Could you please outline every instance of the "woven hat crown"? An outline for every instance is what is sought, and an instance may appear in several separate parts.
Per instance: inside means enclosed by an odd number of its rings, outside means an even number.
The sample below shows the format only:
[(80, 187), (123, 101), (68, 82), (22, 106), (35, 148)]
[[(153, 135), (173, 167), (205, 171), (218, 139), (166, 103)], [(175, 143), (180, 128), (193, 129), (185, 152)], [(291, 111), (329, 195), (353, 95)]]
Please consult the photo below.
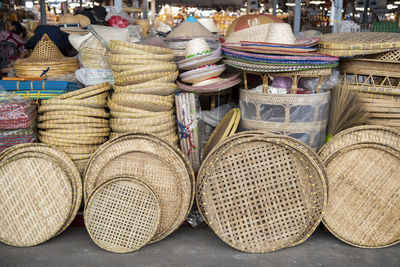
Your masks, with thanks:
[(188, 56), (197, 54), (201, 53), (205, 53), (206, 51), (210, 51), (210, 48), (204, 38), (196, 38), (187, 42), (186, 47), (185, 55)]
[(28, 61), (44, 62), (58, 60), (64, 57), (56, 45), (49, 37), (47, 34), (44, 34), (40, 40), (35, 47), (31, 55), (28, 59), (30, 60)]

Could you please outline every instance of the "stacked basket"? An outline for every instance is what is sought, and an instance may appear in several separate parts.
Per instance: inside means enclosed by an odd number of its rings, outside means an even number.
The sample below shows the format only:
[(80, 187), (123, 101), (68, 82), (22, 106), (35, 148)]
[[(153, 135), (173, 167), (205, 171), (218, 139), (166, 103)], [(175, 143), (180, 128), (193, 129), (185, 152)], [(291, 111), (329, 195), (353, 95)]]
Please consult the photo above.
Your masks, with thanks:
[(39, 140), (45, 143), (57, 146), (63, 150), (69, 155), (76, 165), (82, 175), (85, 168), (86, 164), (91, 156), (98, 146), (107, 141), (110, 131), (108, 119), (109, 115), (105, 110), (110, 87), (109, 83), (103, 83), (88, 87), (47, 100), (43, 100), (39, 109), (38, 128), (40, 129), (39, 134)]
[(72, 222), (80, 206), (82, 194), (82, 185), (80, 176), (72, 161), (67, 155), (57, 148), (42, 144), (22, 144), (4, 150), (0, 155), (0, 203), (0, 217), (2, 218), (0, 226), (0, 242), (15, 246), (24, 247), (38, 245), (62, 233)]
[(171, 146), (159, 138), (151, 135), (141, 134), (127, 134), (109, 141), (101, 146), (94, 154), (89, 163), (85, 174), (84, 195), (86, 203), (85, 210), (85, 224), (90, 235), (94, 242), (102, 248), (116, 253), (131, 252), (139, 249), (144, 245), (162, 240), (178, 228), (185, 219), (191, 208), (194, 197), (194, 174), (188, 159), (175, 146)]
[(116, 137), (128, 132), (144, 132), (154, 134), (165, 139), (170, 143), (176, 144), (178, 139), (176, 132), (176, 125), (174, 111), (174, 92), (177, 87), (174, 83), (178, 74), (175, 63), (172, 61), (173, 57), (172, 50), (160, 47), (141, 45), (125, 42), (111, 40), (109, 44), (112, 53), (110, 59), (114, 76), (114, 93), (108, 102), (112, 117), (110, 121), (110, 126), (113, 132), (111, 138)]

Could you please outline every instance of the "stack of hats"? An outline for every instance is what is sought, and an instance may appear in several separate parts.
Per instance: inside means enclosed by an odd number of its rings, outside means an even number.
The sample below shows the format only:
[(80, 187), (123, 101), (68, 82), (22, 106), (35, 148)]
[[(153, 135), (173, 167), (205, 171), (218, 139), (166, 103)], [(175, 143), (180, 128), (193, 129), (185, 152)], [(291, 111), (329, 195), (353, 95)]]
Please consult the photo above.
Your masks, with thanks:
[(171, 49), (111, 40), (109, 44), (112, 53), (110, 59), (114, 76), (114, 92), (108, 102), (112, 117), (110, 121), (110, 126), (113, 132), (110, 137), (113, 138), (128, 132), (142, 132), (154, 134), (165, 139), (170, 143), (176, 144), (178, 140), (176, 129), (176, 122), (174, 112), (174, 91), (178, 88), (174, 83), (178, 74), (175, 63), (172, 61), (173, 57), (173, 53)]
[[(179, 76), (183, 83), (177, 82), (180, 88), (187, 91), (208, 92), (214, 92), (229, 88), (239, 83), (240, 79), (235, 75), (225, 79), (219, 77), (226, 69), (225, 64), (215, 64), (223, 58), (221, 52), (220, 48), (214, 51), (210, 47), (204, 38), (195, 38), (186, 43), (185, 58), (177, 63), (180, 70), (185, 70)], [(191, 86), (184, 83), (192, 84)]]
[(89, 164), (85, 175), (84, 194), (86, 204), (84, 214), (85, 224), (91, 238), (97, 245), (106, 250), (118, 253), (123, 253), (135, 251), (147, 244), (157, 242), (165, 238), (177, 229), (186, 218), (191, 209), (194, 198), (194, 173), (187, 159), (177, 147), (171, 145), (152, 135), (142, 134), (126, 134), (126, 135), (113, 139), (102, 145), (96, 152)]
[(319, 40), (318, 38), (302, 40), (296, 40), (296, 39), (289, 24), (283, 23), (269, 23), (247, 28), (233, 33), (227, 38), (222, 48), (224, 55), (227, 59), (224, 63), (243, 70), (258, 72), (283, 72), (304, 70), (311, 69), (332, 68), (338, 65), (338, 58), (315, 53)]
[(39, 110), (38, 126), (39, 130), (39, 138), (41, 142), (57, 146), (69, 155), (76, 165), (82, 176), (88, 161), (98, 146), (107, 141), (110, 131), (108, 118), (109, 114), (105, 109), (110, 87), (109, 83), (103, 83), (88, 87), (47, 100), (42, 100)]
[(17, 97), (7, 93), (2, 93), (0, 96), (0, 151), (12, 146), (23, 143), (32, 143), (36, 141), (35, 128), (37, 112), (35, 103), (31, 100), (25, 99), (21, 97)]
[(174, 29), (169, 33), (165, 39), (167, 43), (167, 47), (173, 49), (174, 56), (176, 61), (184, 59), (185, 55), (185, 51), (187, 42), (194, 38), (201, 37), (205, 39), (212, 50), (216, 50), (219, 46), (219, 41), (216, 35), (212, 33), (200, 23), (192, 16), (191, 16), (180, 24)]
[(45, 74), (47, 77), (63, 75), (73, 73), (79, 68), (79, 63), (77, 59), (63, 56), (62, 54), (56, 45), (49, 37), (47, 34), (44, 34), (40, 40), (36, 45), (32, 53), (28, 58), (18, 59), (14, 64), (14, 68), (18, 77), (36, 77), (41, 76)]
[(0, 241), (12, 246), (25, 247), (38, 245), (62, 233), (72, 222), (80, 207), (82, 196), (82, 184), (80, 175), (70, 158), (60, 150), (54, 147), (42, 144), (21, 144), (5, 150), (0, 154), (0, 193), (1, 197), (0, 214), (2, 220), (0, 226)]
[(400, 37), (398, 33), (376, 32), (345, 32), (347, 33), (327, 34), (322, 36), (319, 45), (319, 52), (324, 54), (342, 57), (350, 57), (360, 55), (366, 55), (384, 52), (400, 48)]

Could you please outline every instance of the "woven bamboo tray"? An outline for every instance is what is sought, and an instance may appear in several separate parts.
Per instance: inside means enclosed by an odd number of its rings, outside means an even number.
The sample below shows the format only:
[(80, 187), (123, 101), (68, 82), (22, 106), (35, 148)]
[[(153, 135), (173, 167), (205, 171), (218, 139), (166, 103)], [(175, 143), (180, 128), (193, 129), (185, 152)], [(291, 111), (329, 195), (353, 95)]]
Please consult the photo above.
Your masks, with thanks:
[(65, 133), (55, 133), (55, 132), (39, 130), (39, 135), (43, 136), (47, 136), (47, 137), (60, 139), (79, 140), (86, 140), (84, 141), (96, 139), (99, 137), (108, 137), (110, 133), (109, 132), (99, 133), (85, 133), (81, 134)]
[[(138, 175), (143, 174), (141, 179), (143, 179), (151, 184), (155, 183), (154, 189), (164, 196), (160, 203), (164, 207), (166, 199), (172, 199), (169, 207), (162, 208), (162, 228), (158, 230), (152, 242), (159, 241), (174, 231), (183, 221), (186, 217), (191, 207), (194, 197), (194, 189), (193, 172), (191, 168), (187, 165), (187, 161), (182, 161), (185, 157), (174, 148), (161, 140), (153, 136), (138, 134), (135, 135), (129, 134), (111, 140), (101, 146), (94, 154), (88, 164), (85, 175), (85, 196), (89, 195), (97, 184), (111, 175), (115, 175), (116, 172), (136, 174)], [(161, 188), (170, 188), (178, 181), (179, 190), (181, 198), (178, 207), (176, 204), (177, 199), (167, 195), (169, 193), (175, 196), (170, 190), (162, 191)], [(152, 162), (139, 158), (146, 154), (153, 159), (151, 160), (162, 163), (159, 167), (164, 166), (163, 173), (152, 166)], [(172, 173), (176, 173), (175, 180), (165, 178), (161, 179), (156, 177), (168, 177), (172, 178), (175, 176), (167, 176)], [(129, 164), (124, 164), (126, 157), (133, 159)], [(137, 165), (141, 160), (143, 165)], [(146, 168), (149, 163), (150, 165)]]
[(207, 142), (204, 147), (202, 156), (203, 158), (204, 159), (212, 149), (214, 147), (221, 141), (227, 137), (231, 136), (231, 135), (235, 134), (237, 128), (239, 124), (241, 115), (240, 109), (236, 108), (235, 108), (231, 110), (230, 110), (221, 120), (209, 138)]
[(157, 46), (142, 45), (129, 42), (125, 42), (121, 41), (111, 40), (108, 45), (112, 52), (115, 53), (113, 52), (124, 54), (125, 52), (129, 53), (129, 51), (134, 50), (138, 50), (152, 54), (173, 54), (173, 50), (168, 48), (157, 47)]
[(110, 119), (110, 124), (119, 124), (123, 125), (126, 124), (135, 125), (139, 125), (142, 127), (149, 127), (170, 122), (175, 122), (175, 116), (173, 115), (170, 115), (166, 116), (160, 116), (148, 118), (139, 119), (125, 118), (126, 117), (114, 118)]
[[(277, 138), (257, 137), (244, 137), (238, 138), (223, 150), (216, 154), (209, 155), (203, 163), (199, 173), (202, 185), (197, 188), (203, 202), (198, 202), (199, 209), (204, 211), (203, 215), (210, 226), (223, 241), (240, 250), (250, 252), (263, 252), (272, 251), (289, 246), (293, 246), (302, 242), (313, 232), (320, 220), (327, 198), (324, 174), (319, 167), (307, 153)], [(280, 165), (278, 158), (284, 160), (287, 168), (276, 167), (274, 171), (282, 172), (279, 180), (274, 179), (268, 180), (265, 176), (272, 164)], [(284, 181), (288, 172), (293, 174), (286, 177), (296, 183), (301, 189), (285, 188)], [(290, 202), (278, 208), (276, 204), (278, 200), (272, 200), (271, 195), (275, 199), (282, 198)], [(303, 204), (301, 209), (295, 209), (293, 204), (300, 205), (294, 199), (298, 197)], [(265, 220), (268, 227), (258, 227), (256, 232), (253, 224), (260, 225)], [(260, 192), (257, 188), (270, 189), (268, 195)], [(249, 180), (258, 182), (251, 187), (245, 183)], [(265, 162), (269, 167), (265, 169), (259, 165)], [(257, 153), (265, 153), (270, 155), (257, 157)], [(235, 194), (235, 198), (229, 198), (224, 194)], [(276, 218), (271, 214), (280, 214), (281, 218)], [(247, 219), (245, 224), (241, 219), (244, 215)], [(285, 213), (284, 209), (289, 209), (291, 214)], [(216, 190), (217, 186), (226, 190)], [(270, 180), (273, 184), (267, 186)], [(279, 235), (279, 240), (273, 237)], [(252, 174), (257, 178), (251, 179)], [(241, 178), (246, 182), (240, 183)], [(259, 163), (257, 164), (255, 159), (259, 159)], [(268, 150), (265, 145), (271, 146)], [(291, 193), (290, 197), (284, 196)], [(294, 164), (290, 168), (288, 164)], [(296, 178), (292, 176), (296, 172)], [(278, 190), (276, 186), (282, 186)], [(278, 156), (281, 152), (283, 157)], [(309, 178), (313, 179), (311, 184)], [(227, 200), (222, 202), (221, 198)], [(243, 197), (243, 202), (239, 199)], [(266, 204), (272, 201), (270, 205)]]
[(80, 89), (75, 91), (60, 95), (54, 98), (55, 99), (83, 99), (101, 94), (108, 91), (110, 88), (111, 90), (111, 85), (107, 82), (103, 83), (101, 83), (91, 86)]
[[(3, 221), (0, 231), (0, 241), (10, 245), (23, 247), (36, 245), (42, 243), (56, 235), (63, 227), (66, 222), (68, 221), (73, 203), (73, 190), (69, 178), (62, 168), (48, 156), (38, 157), (32, 157), (25, 155), (11, 157), (13, 158), (3, 162), (0, 166), (1, 196), (2, 196), (0, 213)], [(24, 214), (27, 216), (19, 216), (19, 214)]]
[(122, 118), (138, 120), (142, 120), (144, 121), (148, 119), (149, 120), (156, 120), (160, 118), (170, 117), (174, 115), (173, 112), (174, 111), (160, 112), (152, 112), (152, 114), (146, 115), (148, 114), (139, 115), (136, 113), (129, 112), (125, 112), (115, 111), (111, 110), (110, 112), (112, 117), (115, 118)]
[(89, 135), (101, 133), (102, 134), (109, 134), (111, 130), (109, 129), (111, 128), (99, 128), (85, 127), (72, 125), (72, 127), (57, 129), (46, 129), (46, 131), (50, 133), (69, 134), (83, 135), (87, 134)]
[(177, 68), (174, 62), (163, 62), (161, 61), (160, 63), (152, 65), (113, 65), (112, 69), (114, 73), (115, 77), (123, 77), (135, 75), (148, 74), (152, 73), (163, 72), (176, 71)]
[(343, 59), (340, 64), (340, 68), (341, 72), (349, 74), (354, 73), (365, 75), (369, 75), (386, 76), (400, 78), (400, 66), (399, 62), (382, 62), (370, 61), (367, 59)]
[(59, 110), (51, 111), (44, 113), (48, 116), (84, 116), (100, 118), (109, 118), (110, 116), (111, 115), (104, 110), (102, 109), (96, 109), (92, 111), (84, 111), (64, 110), (65, 111)]
[[(87, 107), (70, 105), (49, 105), (47, 106), (43, 105), (39, 107), (38, 112), (40, 114), (45, 112), (58, 111), (64, 111), (68, 112), (73, 111), (81, 112), (94, 113), (101, 113), (99, 112), (104, 111), (103, 109)], [(106, 114), (105, 112), (102, 114)]]
[(119, 133), (136, 132), (142, 132), (156, 134), (168, 131), (172, 128), (176, 127), (176, 122), (174, 121), (170, 121), (162, 124), (148, 125), (150, 126), (142, 125), (131, 125), (114, 123), (112, 120), (110, 123), (110, 128), (115, 132)]
[(387, 49), (400, 48), (400, 36), (396, 33), (374, 32), (349, 32), (347, 33), (326, 34), (321, 36), (319, 44), (319, 47), (327, 49), (348, 50), (383, 50)]
[(79, 100), (69, 99), (63, 100), (55, 99), (43, 100), (41, 101), (41, 105), (45, 106), (56, 105), (66, 105), (79, 106), (95, 108), (102, 108), (106, 106), (107, 102), (107, 98), (99, 100), (97, 99), (89, 99)]
[(132, 113), (130, 115), (135, 117), (133, 118), (141, 118), (148, 117), (161, 116), (166, 115), (173, 114), (173, 109), (172, 109), (165, 111), (158, 112), (145, 110), (126, 106), (116, 103), (110, 99), (108, 101), (108, 106), (112, 112)]
[(392, 128), (380, 126), (370, 125), (364, 125), (350, 128), (343, 131), (336, 135), (327, 143), (320, 149), (318, 153), (323, 161), (327, 158), (333, 153), (345, 147), (359, 143), (369, 142), (373, 143), (377, 143), (388, 146), (393, 147), (400, 150), (400, 131)]
[(74, 219), (79, 209), (82, 198), (82, 183), (81, 178), (73, 163), (70, 159), (65, 153), (58, 149), (44, 144), (37, 144), (21, 144), (5, 150), (0, 154), (0, 161), (4, 162), (10, 160), (12, 157), (24, 154), (25, 155), (31, 155), (34, 157), (41, 157), (44, 155), (48, 155), (52, 160), (56, 160), (58, 165), (62, 167), (70, 179), (73, 191), (73, 206), (72, 204), (69, 218), (64, 225), (57, 235), (63, 232), (71, 223)]
[[(312, 148), (306, 145), (302, 142), (294, 138), (287, 136), (281, 135), (277, 135), (269, 132), (261, 131), (245, 131), (243, 132), (237, 133), (223, 140), (216, 145), (210, 152), (208, 157), (203, 160), (204, 164), (209, 164), (210, 160), (214, 155), (227, 148), (235, 141), (238, 139), (244, 138), (259, 137), (278, 138), (282, 144), (289, 144), (297, 149), (302, 151), (308, 155), (314, 162), (318, 167), (323, 174), (323, 178), (326, 184), (326, 175), (325, 168), (320, 158)], [(197, 181), (197, 192), (201, 192), (204, 185), (204, 180), (203, 182), (204, 175), (199, 175)], [(203, 203), (202, 195), (197, 193), (197, 203)], [(201, 214), (205, 214), (205, 211), (201, 209), (203, 205), (197, 205), (200, 210)], [(316, 219), (321, 219), (320, 215), (316, 214), (313, 214), (320, 217)], [(310, 225), (311, 229), (315, 225)], [(306, 232), (310, 231), (308, 228)], [(205, 216), (202, 217), (206, 220)]]
[(151, 95), (139, 94), (121, 93), (113, 94), (111, 100), (117, 104), (132, 108), (140, 109), (148, 111), (159, 112), (172, 110), (174, 102), (174, 95), (166, 96), (161, 96)]
[(400, 151), (392, 147), (376, 143), (364, 143), (360, 142), (337, 150), (324, 159), (328, 176), (329, 200), (323, 219), (326, 226), (334, 235), (343, 241), (354, 246), (368, 248), (374, 248), (391, 246), (399, 242), (400, 227), (398, 223), (400, 211), (400, 197), (397, 193), (400, 188), (400, 182), (398, 178), (400, 162)]
[(66, 146), (79, 145), (83, 146), (90, 145), (98, 145), (103, 143), (107, 141), (107, 138), (101, 137), (97, 137), (89, 139), (73, 139), (73, 140), (61, 138), (51, 137), (41, 135), (38, 137), (41, 142), (59, 147)]
[(108, 120), (107, 119), (91, 117), (87, 116), (77, 116), (60, 114), (58, 115), (54, 115), (50, 114), (49, 116), (47, 112), (40, 115), (38, 117), (38, 122), (43, 122), (45, 121), (51, 123), (56, 123), (56, 124), (60, 121), (63, 123), (69, 124), (78, 123), (93, 123), (108, 124)]
[(94, 242), (100, 247), (106, 250), (117, 253), (123, 253), (135, 251), (147, 244), (154, 235), (157, 229), (160, 218), (160, 206), (157, 198), (152, 189), (146, 184), (138, 180), (126, 176), (124, 177), (111, 179), (98, 187), (90, 197), (84, 213), (85, 224), (89, 234)]
[(115, 85), (119, 86), (123, 86), (133, 84), (138, 84), (147, 82), (152, 81), (163, 80), (166, 82), (173, 82), (175, 81), (177, 77), (179, 72), (177, 71), (167, 71), (163, 72), (160, 72), (150, 73), (135, 75), (126, 75), (122, 73), (114, 73), (114, 77)]
[(135, 55), (117, 54), (111, 54), (110, 57), (110, 63), (113, 64), (135, 64), (136, 61), (140, 60), (157, 61), (161, 61), (168, 62), (173, 60), (173, 55), (169, 54), (163, 54), (159, 55), (155, 54), (145, 54), (141, 55), (139, 54)]
[(108, 123), (92, 123), (94, 122), (80, 123), (76, 122), (72, 123), (67, 123), (70, 121), (62, 120), (64, 121), (58, 120), (51, 120), (53, 121), (48, 121), (41, 123), (38, 124), (37, 127), (43, 129), (67, 129), (79, 127), (96, 128), (106, 129), (110, 127), (109, 126)]

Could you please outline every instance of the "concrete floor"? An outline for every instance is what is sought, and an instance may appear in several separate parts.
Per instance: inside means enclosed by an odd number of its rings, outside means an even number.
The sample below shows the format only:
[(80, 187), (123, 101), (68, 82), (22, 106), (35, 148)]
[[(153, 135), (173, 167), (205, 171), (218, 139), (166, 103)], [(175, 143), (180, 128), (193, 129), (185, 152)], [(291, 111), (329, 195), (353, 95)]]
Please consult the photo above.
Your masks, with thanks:
[(84, 227), (71, 227), (61, 235), (41, 245), (30, 248), (16, 248), (0, 244), (0, 266), (90, 266), (227, 266), (231, 267), (238, 266), (360, 266), (383, 266), (388, 267), (393, 266), (400, 267), (400, 245), (382, 249), (361, 249), (349, 246), (338, 240), (329, 233), (318, 229), (309, 240), (299, 246), (265, 254), (246, 254), (233, 249), (224, 243), (208, 228), (193, 229), (188, 226), (184, 226), (163, 241), (144, 247), (138, 252), (126, 254), (113, 254), (99, 248), (91, 241)]

